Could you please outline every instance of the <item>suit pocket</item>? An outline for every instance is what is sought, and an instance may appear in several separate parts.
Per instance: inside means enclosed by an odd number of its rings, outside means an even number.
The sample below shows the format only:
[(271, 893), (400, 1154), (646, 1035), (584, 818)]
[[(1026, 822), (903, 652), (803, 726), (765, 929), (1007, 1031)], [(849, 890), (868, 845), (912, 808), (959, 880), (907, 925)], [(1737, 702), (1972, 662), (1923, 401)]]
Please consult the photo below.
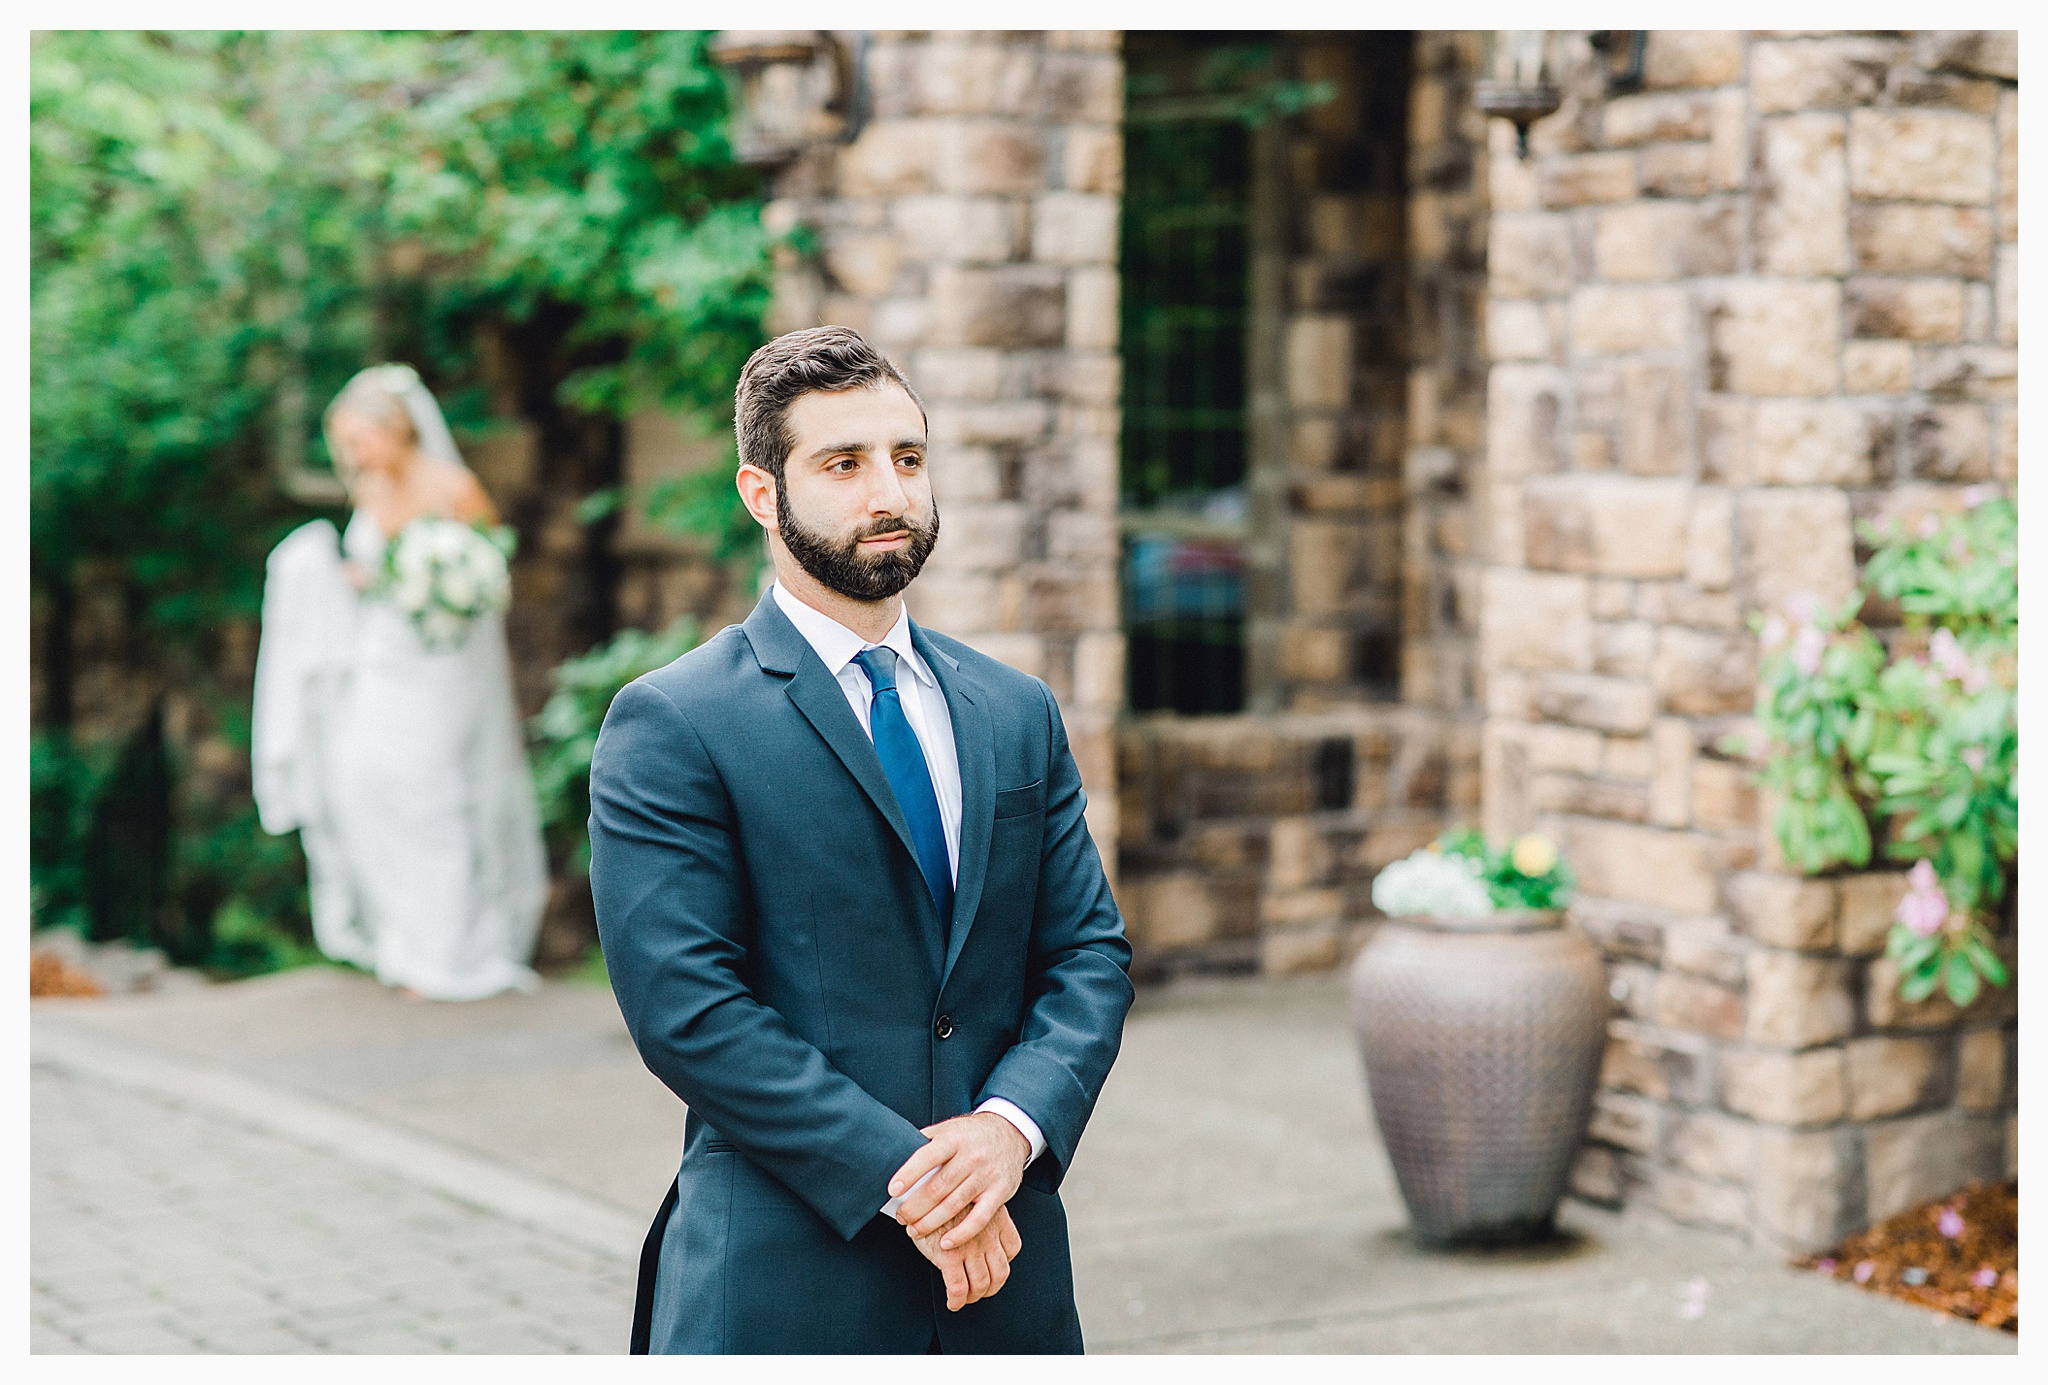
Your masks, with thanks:
[(1045, 804), (1045, 786), (1043, 780), (1037, 780), (1027, 785), (999, 791), (994, 795), (994, 818), (999, 819), (1025, 816), (1043, 811)]
[(706, 1140), (702, 1148), (705, 1153), (738, 1153), (738, 1146), (728, 1140), (715, 1138)]

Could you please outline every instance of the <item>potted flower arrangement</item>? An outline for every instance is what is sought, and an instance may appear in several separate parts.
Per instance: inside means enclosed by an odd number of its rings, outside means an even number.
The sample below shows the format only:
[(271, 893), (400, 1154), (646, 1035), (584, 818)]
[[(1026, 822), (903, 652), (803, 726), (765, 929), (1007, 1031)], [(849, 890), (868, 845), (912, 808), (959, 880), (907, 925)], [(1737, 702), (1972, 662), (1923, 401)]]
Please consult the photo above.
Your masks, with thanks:
[(1373, 882), (1373, 902), (1389, 918), (1355, 961), (1350, 976), (1351, 1019), (1365, 1064), (1370, 1100), (1418, 1241), (1430, 1246), (1512, 1243), (1548, 1235), (1588, 1122), (1604, 1044), (1608, 1002), (1605, 969), (1592, 943), (1562, 922), (1574, 879), (1553, 843), (1533, 833), (1496, 848), (1475, 830), (1464, 828), (1386, 867)]

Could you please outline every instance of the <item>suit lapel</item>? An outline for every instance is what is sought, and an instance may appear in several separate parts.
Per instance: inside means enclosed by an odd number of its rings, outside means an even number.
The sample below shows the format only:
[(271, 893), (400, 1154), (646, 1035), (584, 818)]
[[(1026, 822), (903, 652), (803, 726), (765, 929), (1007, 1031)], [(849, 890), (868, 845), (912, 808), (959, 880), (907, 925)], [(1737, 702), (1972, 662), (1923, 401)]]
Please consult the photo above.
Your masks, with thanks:
[(993, 729), (983, 689), (960, 670), (958, 664), (936, 648), (914, 620), (911, 625), (912, 642), (941, 685), (950, 714), (962, 785), (962, 809), (959, 864), (947, 955), (940, 979), (941, 990), (965, 943), (985, 884), (992, 840), (995, 763)]
[(914, 862), (915, 854), (908, 827), (871, 741), (862, 730), (839, 683), (767, 593), (743, 627), (764, 670), (792, 676), (786, 694), (832, 750), (888, 822)]

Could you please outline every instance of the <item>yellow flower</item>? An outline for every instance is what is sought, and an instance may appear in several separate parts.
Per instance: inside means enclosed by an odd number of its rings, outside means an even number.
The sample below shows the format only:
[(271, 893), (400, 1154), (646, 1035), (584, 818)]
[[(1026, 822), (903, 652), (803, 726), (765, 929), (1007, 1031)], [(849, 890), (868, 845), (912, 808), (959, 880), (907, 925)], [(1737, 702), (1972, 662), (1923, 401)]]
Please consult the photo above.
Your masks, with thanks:
[(1536, 833), (1529, 833), (1518, 838), (1514, 845), (1511, 860), (1516, 870), (1527, 877), (1540, 877), (1551, 871), (1559, 861), (1557, 848), (1546, 837)]

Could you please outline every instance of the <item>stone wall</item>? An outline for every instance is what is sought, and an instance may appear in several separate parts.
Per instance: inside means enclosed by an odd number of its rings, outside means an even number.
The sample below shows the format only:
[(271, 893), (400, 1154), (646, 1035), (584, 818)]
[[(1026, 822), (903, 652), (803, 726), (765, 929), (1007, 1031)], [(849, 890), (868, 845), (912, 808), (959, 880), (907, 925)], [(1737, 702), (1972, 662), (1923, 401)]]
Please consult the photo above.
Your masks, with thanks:
[(1832, 599), (1851, 590), (1862, 551), (1851, 524), (1956, 503), (1964, 483), (2016, 480), (2016, 48), (2011, 34), (1754, 35), (1652, 33), (1640, 92), (1610, 95), (1582, 34), (1552, 36), (1568, 85), (1564, 108), (1532, 129), (1532, 158), (1517, 160), (1505, 121), (1493, 130), (1483, 614), (1485, 823), (1494, 834), (1539, 827), (1562, 840), (1583, 881), (1574, 917), (1609, 954), (1623, 1004), (1582, 1189), (1611, 1198), (1638, 1187), (1670, 1214), (1807, 1244), (2000, 1166), (2010, 1098), (1997, 998), (1966, 1017), (1899, 1008), (1875, 948), (1896, 884), (1887, 877), (1803, 882), (1777, 857), (1747, 766), (1718, 748), (1751, 710), (1757, 650), (1744, 618), (1802, 589)]
[(1734, 874), (1723, 885), (1732, 931), (1717, 920), (1684, 921), (1654, 934), (1626, 909), (1578, 919), (1605, 940), (1620, 1014), (1612, 1023), (1592, 1139), (1574, 1175), (1575, 1192), (1611, 1203), (1637, 1191), (1674, 1218), (1746, 1230), (1792, 1249), (1826, 1248), (1846, 1233), (1977, 1180), (2017, 1170), (2017, 1040), (2015, 992), (1990, 989), (1961, 1014), (1943, 996), (1912, 1004), (1899, 999), (1897, 968), (1881, 955), (1904, 873), (1873, 872), (1814, 879), (1751, 870)]
[(1377, 868), (1480, 812), (1475, 667), (1479, 580), (1484, 558), (1473, 517), (1485, 450), (1486, 121), (1468, 102), (1480, 59), (1478, 35), (1428, 32), (1411, 36), (1302, 35), (1291, 39), (1289, 75), (1334, 84), (1336, 97), (1286, 124), (1263, 152), (1278, 166), (1259, 194), (1282, 204), (1267, 221), (1286, 271), (1274, 310), (1282, 339), (1281, 386), (1266, 403), (1280, 426), (1253, 431), (1276, 454), (1254, 456), (1254, 487), (1271, 491), (1272, 523), (1261, 522), (1256, 498), (1254, 547), (1272, 546), (1274, 582), (1263, 598), (1254, 585), (1254, 643), (1262, 614), (1277, 631), (1277, 692), (1268, 715), (1132, 722), (1120, 736), (1122, 897), (1142, 964), (1151, 970), (1248, 969), (1275, 972), (1336, 965), (1359, 947), (1375, 919), (1368, 888)]
[(1476, 726), (1444, 720), (1426, 709), (1384, 705), (1313, 713), (1197, 718), (1149, 717), (1131, 722), (1119, 738), (1123, 878), (1118, 894), (1134, 949), (1134, 972), (1148, 979), (1181, 972), (1254, 971), (1270, 974), (1332, 968), (1357, 951), (1379, 917), (1370, 902), (1370, 882), (1381, 867), (1434, 839), (1446, 826), (1446, 803), (1474, 801), (1479, 774)]
[(1466, 717), (1477, 711), (1480, 587), (1487, 556), (1478, 514), (1486, 449), (1487, 352), (1484, 340), (1488, 249), (1488, 121), (1471, 103), (1471, 89), (1481, 70), (1481, 35), (1472, 31), (1424, 31), (1415, 35), (1408, 102), (1406, 204), (1406, 447), (1402, 470), (1404, 516), (1400, 680), (1402, 702)]
[(839, 137), (806, 142), (778, 176), (767, 222), (777, 233), (801, 229), (813, 250), (787, 249), (780, 258), (773, 331), (829, 322), (854, 326), (898, 365), (923, 397), (929, 414), (933, 484), (942, 512), (942, 535), (927, 569), (907, 595), (915, 618), (1046, 680), (1059, 700), (1090, 800), (1089, 823), (1113, 872), (1117, 805), (1114, 723), (1123, 699), (1123, 641), (1117, 595), (1118, 306), (1116, 264), (1121, 162), (1122, 71), (1116, 32), (876, 33), (832, 38), (856, 78)]
[(702, 537), (671, 532), (650, 522), (638, 500), (666, 482), (676, 481), (710, 467), (731, 467), (730, 437), (698, 437), (680, 417), (650, 410), (628, 420), (624, 435), (623, 484), (634, 500), (622, 508), (611, 546), (621, 565), (616, 600), (621, 624), (658, 631), (680, 617), (694, 617), (704, 635), (746, 619), (759, 596), (737, 564), (729, 567), (713, 560), (710, 542)]
[[(1279, 344), (1277, 389), (1255, 379), (1252, 401), (1254, 539), (1251, 633), (1254, 711), (1322, 708), (1395, 698), (1399, 687), (1409, 311), (1405, 275), (1408, 35), (1289, 35), (1283, 68), (1296, 81), (1328, 83), (1335, 96), (1254, 137), (1254, 159), (1274, 166), (1254, 174), (1256, 210), (1254, 256), (1269, 255), (1284, 270), (1270, 301), (1254, 296), (1253, 311), (1271, 314)], [(1270, 679), (1258, 677), (1267, 630), (1278, 643)]]
[(1364, 35), (1308, 34), (1294, 39), (1288, 69), (1299, 81), (1331, 83), (1337, 95), (1289, 122), (1273, 154), (1281, 166), (1268, 191), (1285, 205), (1274, 219), (1287, 274), (1279, 298), (1282, 382), (1268, 406), (1280, 422), (1272, 441), (1281, 458), (1255, 460), (1255, 475), (1276, 493), (1279, 521), (1260, 536), (1274, 546), (1275, 585), (1263, 611), (1278, 631), (1276, 695), (1263, 710), (1310, 710), (1397, 700), (1457, 714), (1473, 711), (1479, 571), (1471, 502), (1483, 458), (1485, 405), (1486, 121), (1468, 100), (1481, 58), (1477, 32)]

